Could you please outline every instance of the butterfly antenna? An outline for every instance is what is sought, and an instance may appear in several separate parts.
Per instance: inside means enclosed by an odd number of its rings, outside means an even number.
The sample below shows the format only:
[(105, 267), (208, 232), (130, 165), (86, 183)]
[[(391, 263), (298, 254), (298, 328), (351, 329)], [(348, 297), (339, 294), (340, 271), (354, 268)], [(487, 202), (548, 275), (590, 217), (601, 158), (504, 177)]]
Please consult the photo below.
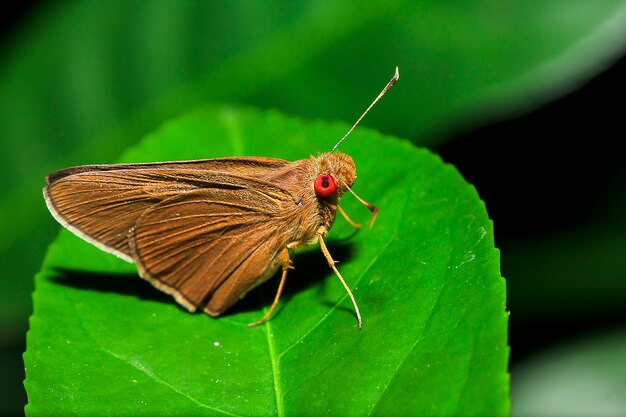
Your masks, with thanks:
[(397, 82), (399, 78), (399, 74), (398, 67), (396, 67), (394, 75), (391, 79), (375, 99), (349, 130), (337, 143), (331, 150), (331, 152), (335, 151), (336, 149), (354, 129), (360, 122), (363, 118), (370, 110), (383, 95)]

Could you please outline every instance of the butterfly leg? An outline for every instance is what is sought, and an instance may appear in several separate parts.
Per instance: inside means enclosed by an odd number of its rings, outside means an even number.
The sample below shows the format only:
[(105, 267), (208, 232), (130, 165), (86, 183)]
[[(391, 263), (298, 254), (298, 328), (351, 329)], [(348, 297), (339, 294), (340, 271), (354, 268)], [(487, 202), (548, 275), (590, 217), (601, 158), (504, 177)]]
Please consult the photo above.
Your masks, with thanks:
[(358, 322), (358, 327), (360, 331), (362, 327), (362, 321), (359, 309), (355, 299), (351, 291), (341, 275), (335, 265), (336, 261), (334, 261), (323, 239), (323, 238), (326, 233), (326, 229), (322, 226), (317, 232), (317, 236), (320, 246), (321, 250), (327, 261), (329, 265), (333, 270), (341, 282), (348, 294), (351, 299), (354, 306)]
[(253, 327), (261, 324), (268, 320), (277, 305), (279, 300), (286, 280), (287, 272), (290, 269), (292, 269), (288, 248), (284, 248), (278, 255), (280, 262), (282, 266), (282, 274), (278, 289), (273, 302), (270, 308), (266, 314), (262, 318), (256, 322), (248, 324), (247, 327)]

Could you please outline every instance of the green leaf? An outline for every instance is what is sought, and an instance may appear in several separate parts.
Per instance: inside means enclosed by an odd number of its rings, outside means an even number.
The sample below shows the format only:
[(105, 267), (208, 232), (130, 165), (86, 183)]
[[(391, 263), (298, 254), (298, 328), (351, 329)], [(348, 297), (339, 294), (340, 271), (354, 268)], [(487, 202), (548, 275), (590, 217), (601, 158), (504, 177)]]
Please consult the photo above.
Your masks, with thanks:
[[(363, 228), (357, 234), (341, 219), (337, 219), (327, 244), (359, 303), (365, 324), (359, 333), (349, 299), (316, 247), (297, 253), (286, 284), (286, 292), (270, 322), (252, 329), (244, 325), (259, 318), (271, 303), (277, 283), (276, 278), (254, 290), (227, 315), (216, 319), (182, 310), (173, 300), (137, 277), (133, 266), (97, 249), (64, 230), (51, 246), (37, 278), (26, 356), (28, 416), (59, 414), (230, 415), (505, 415), (509, 411), (505, 299), (505, 284), (499, 273), (499, 254), (493, 244), (493, 229), (475, 189), (464, 181), (457, 171), (426, 150), (413, 148), (410, 143), (358, 128), (341, 147), (356, 160), (358, 177), (353, 190), (379, 207), (380, 213), (373, 229)], [(122, 162), (213, 157), (237, 154), (278, 157), (290, 160), (305, 158), (315, 151), (327, 151), (349, 126), (341, 124), (307, 123), (275, 113), (222, 107), (199, 109), (165, 125), (123, 156)], [(347, 194), (341, 204), (353, 218), (366, 223), (370, 213)]]

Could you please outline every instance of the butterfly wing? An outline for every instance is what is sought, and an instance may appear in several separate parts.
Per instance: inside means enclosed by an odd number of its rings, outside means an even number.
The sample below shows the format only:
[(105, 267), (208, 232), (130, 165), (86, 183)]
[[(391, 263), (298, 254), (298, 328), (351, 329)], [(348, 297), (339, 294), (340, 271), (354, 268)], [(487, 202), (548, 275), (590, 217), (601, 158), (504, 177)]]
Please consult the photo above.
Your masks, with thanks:
[(142, 171), (167, 170), (171, 171), (186, 170), (195, 170), (209, 172), (235, 173), (241, 176), (255, 177), (262, 178), (268, 174), (285, 167), (291, 163), (278, 158), (258, 157), (227, 157), (221, 158), (159, 162), (120, 164), (82, 165), (59, 170), (47, 176), (46, 180), (48, 184), (52, 184), (63, 178), (78, 174), (93, 173), (102, 173), (112, 171)]
[(191, 311), (201, 308), (210, 315), (217, 316), (227, 309), (254, 287), (272, 276), (279, 266), (278, 254), (289, 242), (289, 234), (280, 226), (282, 213), (287, 205), (295, 205), (290, 194), (278, 187), (262, 181), (236, 189), (203, 189), (168, 199), (150, 208), (138, 219), (130, 237), (131, 253), (137, 264), (141, 276), (163, 291), (173, 295), (177, 301)]
[(237, 187), (238, 179), (243, 176), (247, 177), (266, 178), (286, 167), (290, 162), (273, 158), (249, 157), (235, 157), (203, 160), (137, 164), (91, 165), (69, 168), (58, 171), (46, 177), (48, 184), (44, 189), (44, 197), (51, 212), (60, 223), (78, 236), (104, 250), (132, 262), (128, 238), (129, 232), (139, 217), (148, 209), (156, 204), (180, 194), (203, 188)]
[(160, 289), (174, 296), (180, 304), (193, 312), (199, 307), (211, 315), (219, 315), (255, 286), (271, 276), (278, 267), (277, 252), (289, 242), (280, 224), (286, 207), (294, 207), (298, 204), (289, 192), (267, 179), (284, 176), (290, 163), (279, 159), (254, 157), (143, 164), (86, 166), (65, 169), (50, 175), (44, 193), (50, 212), (69, 230), (98, 247), (137, 264), (141, 276)]

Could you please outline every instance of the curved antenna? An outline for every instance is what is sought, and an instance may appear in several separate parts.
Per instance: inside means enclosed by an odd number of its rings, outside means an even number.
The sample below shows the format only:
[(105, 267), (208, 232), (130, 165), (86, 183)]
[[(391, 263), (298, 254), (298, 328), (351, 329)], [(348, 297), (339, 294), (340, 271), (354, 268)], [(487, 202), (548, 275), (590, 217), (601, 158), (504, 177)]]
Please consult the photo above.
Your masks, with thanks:
[(370, 105), (349, 130), (337, 143), (331, 150), (331, 152), (335, 151), (335, 150), (353, 130), (376, 103), (399, 79), (399, 74), (398, 67), (396, 67), (394, 75), (380, 93)]

